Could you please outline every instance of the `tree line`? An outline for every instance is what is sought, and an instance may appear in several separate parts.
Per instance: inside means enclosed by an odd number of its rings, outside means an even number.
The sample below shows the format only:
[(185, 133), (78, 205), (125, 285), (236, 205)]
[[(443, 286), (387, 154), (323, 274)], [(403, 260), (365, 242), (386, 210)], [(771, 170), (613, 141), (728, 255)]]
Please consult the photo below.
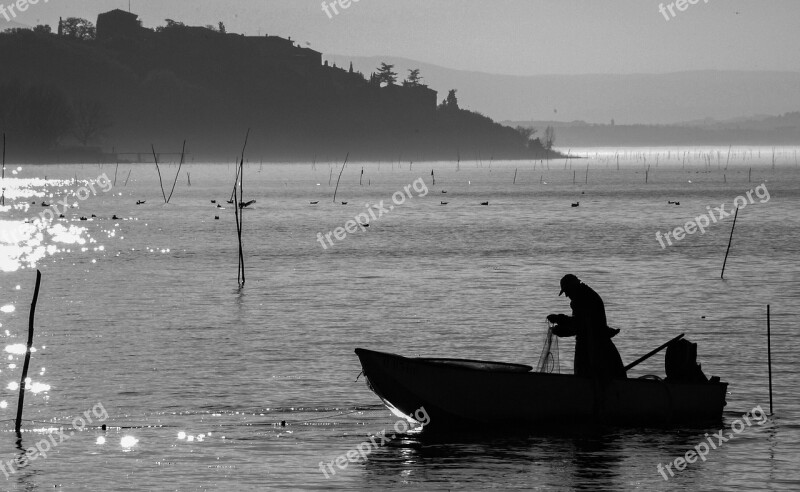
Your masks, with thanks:
[(54, 149), (66, 139), (72, 138), (84, 147), (103, 136), (112, 125), (112, 120), (104, 105), (96, 101), (84, 99), (70, 99), (54, 85), (26, 85), (16, 80), (0, 85), (0, 128), (14, 138), (20, 148)]

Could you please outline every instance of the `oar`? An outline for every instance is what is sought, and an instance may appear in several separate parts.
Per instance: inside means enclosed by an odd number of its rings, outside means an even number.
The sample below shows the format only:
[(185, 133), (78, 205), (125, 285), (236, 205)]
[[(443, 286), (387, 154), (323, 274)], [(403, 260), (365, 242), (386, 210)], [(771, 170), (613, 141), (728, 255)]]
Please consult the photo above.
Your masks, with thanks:
[(671, 344), (679, 340), (684, 337), (684, 334), (682, 333), (671, 340), (667, 342), (643, 356), (638, 359), (624, 368), (626, 372), (643, 362), (667, 347)]

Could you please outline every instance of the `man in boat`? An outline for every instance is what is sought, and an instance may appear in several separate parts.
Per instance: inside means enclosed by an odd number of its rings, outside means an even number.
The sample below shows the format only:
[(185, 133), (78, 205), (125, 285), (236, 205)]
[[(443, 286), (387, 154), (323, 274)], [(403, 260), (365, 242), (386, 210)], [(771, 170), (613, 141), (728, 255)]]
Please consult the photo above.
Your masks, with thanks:
[(626, 372), (619, 353), (612, 339), (620, 330), (608, 327), (603, 300), (594, 290), (582, 282), (574, 274), (567, 274), (560, 280), (561, 290), (559, 295), (564, 294), (571, 300), (572, 316), (564, 314), (551, 314), (546, 318), (555, 325), (552, 332), (559, 337), (576, 337), (574, 365), (574, 374), (578, 376), (606, 378), (626, 378)]

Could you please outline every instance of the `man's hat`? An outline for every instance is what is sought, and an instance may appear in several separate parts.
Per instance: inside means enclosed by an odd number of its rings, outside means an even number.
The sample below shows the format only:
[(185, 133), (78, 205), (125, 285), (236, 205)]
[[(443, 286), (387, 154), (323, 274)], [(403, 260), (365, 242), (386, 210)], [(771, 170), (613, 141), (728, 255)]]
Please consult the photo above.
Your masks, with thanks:
[(576, 276), (572, 274), (567, 274), (562, 278), (560, 282), (561, 290), (558, 296), (561, 296), (569, 286), (574, 285), (576, 286), (580, 284), (580, 280)]

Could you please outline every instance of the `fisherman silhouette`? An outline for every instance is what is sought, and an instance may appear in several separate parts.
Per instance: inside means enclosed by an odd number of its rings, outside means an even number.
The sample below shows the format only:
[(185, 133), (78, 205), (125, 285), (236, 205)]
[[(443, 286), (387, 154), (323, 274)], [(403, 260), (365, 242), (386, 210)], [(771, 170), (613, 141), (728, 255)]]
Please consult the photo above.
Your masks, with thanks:
[(619, 378), (626, 378), (626, 372), (619, 353), (612, 339), (620, 330), (608, 327), (603, 301), (597, 293), (572, 274), (567, 274), (560, 280), (561, 291), (558, 295), (565, 294), (571, 300), (572, 316), (564, 314), (549, 314), (547, 320), (556, 324), (552, 332), (559, 337), (576, 337), (574, 364), (574, 374), (583, 377), (595, 377), (604, 379)]

